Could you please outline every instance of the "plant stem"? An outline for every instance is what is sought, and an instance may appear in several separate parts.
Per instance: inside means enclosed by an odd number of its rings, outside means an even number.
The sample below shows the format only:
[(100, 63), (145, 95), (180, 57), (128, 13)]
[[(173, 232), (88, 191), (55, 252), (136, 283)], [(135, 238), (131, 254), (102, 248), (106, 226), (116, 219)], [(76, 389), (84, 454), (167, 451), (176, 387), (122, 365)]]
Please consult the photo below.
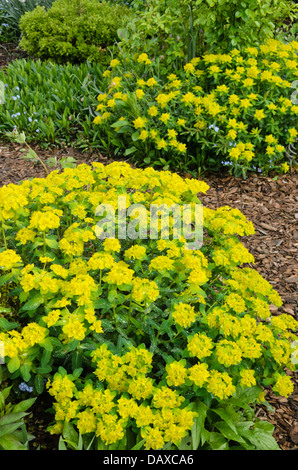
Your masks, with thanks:
[[(37, 158), (42, 165), (45, 170), (48, 176), (49, 173), (48, 170), (46, 166), (42, 160), (36, 153), (37, 152), (34, 152)], [(25, 143), (29, 150), (32, 150), (30, 146), (29, 146), (26, 141)]]

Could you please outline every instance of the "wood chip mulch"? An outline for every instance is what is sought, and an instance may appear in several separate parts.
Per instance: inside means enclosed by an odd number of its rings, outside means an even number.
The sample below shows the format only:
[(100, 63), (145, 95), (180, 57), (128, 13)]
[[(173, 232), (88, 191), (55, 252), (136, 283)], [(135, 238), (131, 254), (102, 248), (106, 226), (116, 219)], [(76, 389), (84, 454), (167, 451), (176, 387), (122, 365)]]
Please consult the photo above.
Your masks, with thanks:
[[(254, 225), (256, 233), (241, 240), (255, 257), (254, 267), (264, 278), (268, 280), (279, 293), (283, 301), (283, 307), (278, 309), (271, 305), (272, 314), (276, 315), (286, 312), (298, 320), (297, 303), (297, 286), (298, 276), (297, 257), (298, 237), (297, 172), (281, 176), (275, 180), (269, 177), (257, 176), (250, 176), (245, 180), (225, 174), (213, 174), (203, 175), (200, 179), (204, 180), (209, 184), (210, 188), (206, 195), (201, 195), (201, 202), (212, 209), (227, 205), (234, 208), (238, 208)], [(266, 399), (274, 411), (270, 411), (265, 405), (258, 406), (257, 413), (258, 418), (274, 423), (275, 428), (274, 437), (282, 450), (298, 450), (298, 381), (297, 372), (286, 371), (293, 376), (295, 390), (289, 398), (279, 397), (274, 394), (271, 389), (265, 391)], [(40, 163), (34, 163), (22, 158), (21, 145), (0, 143), (0, 186), (18, 182), (24, 179), (47, 176)], [(46, 150), (33, 147), (44, 161), (49, 157), (57, 156), (58, 160), (62, 157), (72, 156), (77, 159), (77, 164), (98, 161), (105, 163), (111, 162), (99, 153), (83, 154), (79, 150), (71, 148)]]
[[(230, 176), (214, 175), (204, 178), (210, 186), (209, 192), (200, 198), (203, 204), (213, 209), (227, 205), (234, 208), (238, 208), (254, 224), (255, 234), (251, 236), (242, 238), (243, 243), (255, 257), (255, 264), (250, 266), (257, 270), (279, 293), (283, 301), (283, 306), (279, 309), (271, 305), (272, 314), (276, 315), (286, 312), (298, 320), (297, 288), (298, 274), (297, 258), (298, 238), (298, 195), (297, 186), (298, 174), (293, 174), (280, 176), (276, 181), (269, 177), (251, 176), (246, 180)], [(298, 449), (298, 374), (287, 371), (292, 376), (295, 386), (294, 392), (287, 398), (277, 396), (270, 390), (265, 391), (266, 399), (275, 411), (270, 411), (263, 405), (258, 407), (257, 416), (261, 419), (271, 422), (275, 427), (274, 437), (282, 450)]]

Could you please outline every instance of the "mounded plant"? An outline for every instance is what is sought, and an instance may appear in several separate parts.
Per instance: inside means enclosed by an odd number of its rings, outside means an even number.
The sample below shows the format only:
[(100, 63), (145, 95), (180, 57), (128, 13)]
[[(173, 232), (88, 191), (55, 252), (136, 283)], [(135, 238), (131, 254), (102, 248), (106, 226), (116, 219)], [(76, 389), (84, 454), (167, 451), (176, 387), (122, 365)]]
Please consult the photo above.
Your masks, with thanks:
[(117, 29), (124, 25), (133, 14), (132, 10), (124, 5), (107, 3), (96, 0), (56, 0), (47, 12), (43, 7), (38, 7), (22, 16), (20, 23), (22, 34), (20, 47), (36, 57), (52, 59), (60, 63), (67, 61), (77, 63), (87, 60), (91, 62), (107, 62), (107, 48), (114, 44), (117, 34)]
[[(133, 169), (126, 163), (116, 162), (106, 166), (98, 163), (52, 172), (44, 179), (39, 178), (0, 188), (0, 231), (2, 247), (0, 253), (0, 286), (20, 303), (11, 313), (7, 294), (3, 300), (0, 339), (4, 347), (5, 380), (24, 381), (38, 394), (43, 392), (46, 378), (46, 389), (54, 400), (55, 420), (49, 431), (63, 435), (61, 447), (108, 449), (179, 449), (277, 448), (270, 423), (261, 423), (253, 414), (256, 403), (264, 400), (264, 387), (272, 387), (276, 394), (287, 396), (293, 392), (293, 384), (285, 369), (296, 370), (295, 344), (298, 323), (292, 316), (284, 313), (272, 317), (270, 303), (282, 308), (281, 297), (252, 266), (254, 259), (238, 238), (254, 234), (254, 227), (239, 210), (224, 206), (216, 210), (203, 207), (203, 227), (195, 219), (194, 209), (201, 208), (199, 194), (208, 191), (207, 183), (164, 171)], [(188, 236), (191, 222), (204, 231), (203, 244), (193, 246)], [(153, 228), (153, 207), (162, 213), (159, 221)], [(104, 238), (104, 233), (114, 227), (116, 235)], [(183, 231), (179, 223), (179, 211), (183, 221)]]
[(205, 168), (216, 170), (227, 164), (236, 175), (246, 175), (247, 171), (286, 172), (295, 162), (287, 146), (295, 143), (298, 135), (297, 118), (298, 110), (294, 89), (298, 78), (297, 41), (286, 44), (276, 40), (270, 40), (259, 47), (247, 47), (243, 49), (232, 49), (226, 54), (204, 54), (191, 60), (180, 69), (164, 78), (159, 75), (159, 68), (145, 52), (130, 59), (114, 58), (103, 75), (105, 79), (101, 84), (101, 92), (98, 96), (97, 116), (93, 119), (96, 128), (102, 129), (102, 135), (106, 134), (112, 147), (141, 165), (151, 165), (165, 169), (194, 170)]

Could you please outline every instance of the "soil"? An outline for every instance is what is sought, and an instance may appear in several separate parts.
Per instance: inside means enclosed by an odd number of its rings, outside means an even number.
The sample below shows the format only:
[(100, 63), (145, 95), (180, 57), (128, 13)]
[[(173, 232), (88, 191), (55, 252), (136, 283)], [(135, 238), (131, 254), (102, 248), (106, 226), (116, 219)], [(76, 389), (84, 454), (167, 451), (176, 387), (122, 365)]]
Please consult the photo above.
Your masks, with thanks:
[[(274, 179), (270, 177), (251, 175), (244, 179), (225, 174), (204, 174), (201, 178), (209, 184), (210, 188), (206, 195), (201, 196), (201, 202), (212, 209), (227, 205), (240, 210), (254, 225), (256, 231), (254, 235), (243, 238), (244, 244), (255, 257), (254, 267), (264, 278), (268, 280), (279, 293), (283, 301), (283, 307), (278, 309), (271, 305), (272, 314), (276, 315), (286, 312), (298, 320), (297, 289), (298, 274), (297, 259), (298, 238), (297, 171)], [(282, 450), (298, 450), (298, 374), (287, 371), (293, 378), (295, 386), (293, 394), (289, 398), (277, 397), (270, 388), (265, 391), (266, 399), (275, 411), (269, 411), (263, 404), (257, 407), (257, 416), (261, 419), (272, 422), (275, 426), (274, 437)], [(0, 186), (30, 178), (47, 176), (40, 163), (36, 163), (23, 159), (22, 145), (0, 142)], [(57, 449), (58, 441), (57, 436), (51, 436), (45, 430), (53, 417), (44, 411), (49, 407), (46, 397), (40, 397), (35, 404), (27, 421), (30, 430), (36, 437), (30, 447), (51, 450)], [(43, 150), (38, 147), (32, 146), (44, 161), (49, 157), (57, 157), (58, 161), (63, 157), (71, 156), (77, 160), (77, 164), (94, 162), (111, 163), (108, 159), (96, 152), (90, 154), (71, 148)], [(9, 44), (0, 49), (0, 68), (7, 65), (9, 61), (26, 56)]]

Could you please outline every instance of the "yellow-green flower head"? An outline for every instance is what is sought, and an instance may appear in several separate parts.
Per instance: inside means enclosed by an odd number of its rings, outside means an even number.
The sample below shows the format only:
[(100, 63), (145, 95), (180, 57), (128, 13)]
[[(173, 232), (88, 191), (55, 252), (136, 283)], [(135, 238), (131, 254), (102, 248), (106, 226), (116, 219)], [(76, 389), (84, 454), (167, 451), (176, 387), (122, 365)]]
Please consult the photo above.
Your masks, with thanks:
[(22, 265), (22, 259), (14, 250), (8, 249), (0, 253), (0, 269), (7, 271), (11, 270), (14, 266), (15, 267)]
[(207, 390), (220, 400), (222, 400), (234, 394), (236, 389), (232, 382), (232, 378), (225, 372), (222, 373), (216, 370), (211, 370), (210, 375), (208, 379)]
[(195, 333), (192, 337), (188, 337), (188, 343), (187, 348), (191, 355), (192, 356), (196, 357), (200, 360), (205, 358), (211, 355), (213, 347), (214, 347), (212, 339), (209, 337), (204, 333)]
[(180, 303), (175, 305), (172, 313), (172, 317), (175, 323), (184, 328), (186, 328), (193, 324), (196, 320), (196, 314), (193, 306), (184, 303)]
[(176, 387), (181, 385), (184, 384), (188, 374), (187, 370), (184, 365), (182, 361), (176, 361), (169, 364), (167, 364), (166, 369), (167, 374), (166, 378), (168, 386), (172, 386), (172, 385)]

